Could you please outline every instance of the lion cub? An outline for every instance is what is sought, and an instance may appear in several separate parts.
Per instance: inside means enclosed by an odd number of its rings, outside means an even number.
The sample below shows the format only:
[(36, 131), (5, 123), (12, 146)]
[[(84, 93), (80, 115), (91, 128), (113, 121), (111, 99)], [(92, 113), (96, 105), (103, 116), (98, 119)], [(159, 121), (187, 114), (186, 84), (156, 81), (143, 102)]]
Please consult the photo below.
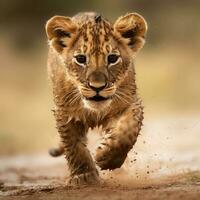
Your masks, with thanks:
[[(143, 46), (145, 42), (145, 36), (147, 29), (147, 25), (143, 17), (135, 13), (128, 14), (117, 19), (115, 23), (111, 23), (95, 13), (82, 13), (73, 17), (55, 16), (50, 19), (46, 25), (46, 31), (49, 43), (48, 72), (52, 82), (55, 107), (54, 113), (58, 130), (62, 143), (59, 148), (50, 150), (51, 156), (57, 156), (64, 153), (67, 160), (71, 175), (69, 183), (74, 184), (91, 184), (99, 182), (99, 178), (95, 163), (103, 170), (119, 168), (124, 162), (128, 153), (135, 143), (139, 134), (141, 128), (143, 117), (143, 108), (140, 100), (137, 95), (135, 80), (135, 71), (133, 61), (136, 54)], [(94, 162), (87, 148), (87, 133), (89, 128), (93, 128), (102, 125), (104, 133), (101, 145), (97, 148)]]

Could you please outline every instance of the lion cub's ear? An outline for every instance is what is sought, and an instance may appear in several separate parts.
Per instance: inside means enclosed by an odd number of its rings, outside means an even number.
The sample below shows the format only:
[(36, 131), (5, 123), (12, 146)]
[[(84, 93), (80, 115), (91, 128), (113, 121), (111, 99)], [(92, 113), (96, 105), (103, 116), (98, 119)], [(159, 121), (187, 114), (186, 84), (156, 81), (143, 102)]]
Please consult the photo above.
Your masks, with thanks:
[(50, 43), (50, 45), (52, 45), (54, 49), (60, 53), (61, 53), (64, 48), (68, 46), (69, 46), (72, 41), (72, 38), (76, 35), (77, 29), (77, 28), (76, 24), (72, 21), (70, 17), (59, 16), (55, 16), (53, 17), (47, 21), (46, 27), (46, 31), (48, 39)]
[(117, 35), (135, 52), (136, 52), (142, 48), (145, 42), (145, 35), (147, 31), (147, 24), (144, 18), (140, 15), (136, 13), (131, 13), (124, 16), (118, 18), (114, 24), (114, 30), (116, 34)]

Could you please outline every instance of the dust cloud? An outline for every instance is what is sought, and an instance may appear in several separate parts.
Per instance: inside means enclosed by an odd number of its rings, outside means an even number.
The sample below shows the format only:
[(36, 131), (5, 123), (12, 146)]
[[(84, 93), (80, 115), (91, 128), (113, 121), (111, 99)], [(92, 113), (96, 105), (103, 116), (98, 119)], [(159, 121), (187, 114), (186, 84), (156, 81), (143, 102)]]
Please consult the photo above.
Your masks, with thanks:
[[(100, 171), (100, 175), (105, 184), (135, 187), (146, 187), (153, 184), (154, 185), (164, 184), (174, 182), (182, 176), (190, 172), (199, 170), (200, 162), (200, 142), (197, 138), (199, 133), (200, 121), (198, 116), (181, 116), (171, 116), (160, 119), (159, 116), (154, 117), (146, 116), (145, 122), (144, 126), (135, 146), (133, 148), (129, 153), (125, 162), (121, 168), (111, 171), (110, 170)], [(88, 134), (89, 140), (89, 148), (93, 155), (98, 144), (101, 140), (101, 138), (98, 134), (98, 129), (95, 129)]]

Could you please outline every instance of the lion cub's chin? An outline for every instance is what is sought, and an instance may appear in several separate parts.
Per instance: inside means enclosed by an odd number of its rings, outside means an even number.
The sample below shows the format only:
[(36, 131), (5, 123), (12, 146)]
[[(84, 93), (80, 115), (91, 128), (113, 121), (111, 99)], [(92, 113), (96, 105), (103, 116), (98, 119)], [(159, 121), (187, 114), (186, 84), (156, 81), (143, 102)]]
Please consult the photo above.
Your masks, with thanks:
[(84, 107), (90, 110), (98, 112), (99, 111), (101, 111), (107, 109), (109, 105), (110, 105), (112, 100), (110, 99), (105, 100), (101, 101), (95, 101), (91, 100), (83, 99)]

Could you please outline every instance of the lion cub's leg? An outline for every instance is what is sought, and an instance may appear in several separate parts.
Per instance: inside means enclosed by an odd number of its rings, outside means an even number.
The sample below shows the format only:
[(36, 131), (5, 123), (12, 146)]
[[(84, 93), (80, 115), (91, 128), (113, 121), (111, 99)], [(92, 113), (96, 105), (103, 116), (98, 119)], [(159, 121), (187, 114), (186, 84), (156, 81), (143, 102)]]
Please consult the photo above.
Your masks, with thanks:
[(62, 142), (64, 146), (64, 153), (68, 162), (69, 169), (71, 174), (70, 177), (69, 184), (77, 185), (78, 184), (95, 184), (99, 182), (98, 172), (91, 156), (86, 146), (86, 130), (84, 126), (80, 121), (70, 120), (68, 123), (65, 118), (57, 116), (56, 118), (57, 122), (57, 126)]
[(115, 120), (109, 124), (106, 128), (106, 133), (103, 139), (103, 141), (101, 145), (97, 148), (95, 159), (97, 164), (102, 170), (119, 168), (124, 162), (130, 149), (132, 148), (136, 141), (139, 134), (139, 132), (141, 128), (143, 118), (143, 114), (142, 107), (139, 105), (135, 105), (131, 107), (128, 110), (120, 116), (119, 119)]

